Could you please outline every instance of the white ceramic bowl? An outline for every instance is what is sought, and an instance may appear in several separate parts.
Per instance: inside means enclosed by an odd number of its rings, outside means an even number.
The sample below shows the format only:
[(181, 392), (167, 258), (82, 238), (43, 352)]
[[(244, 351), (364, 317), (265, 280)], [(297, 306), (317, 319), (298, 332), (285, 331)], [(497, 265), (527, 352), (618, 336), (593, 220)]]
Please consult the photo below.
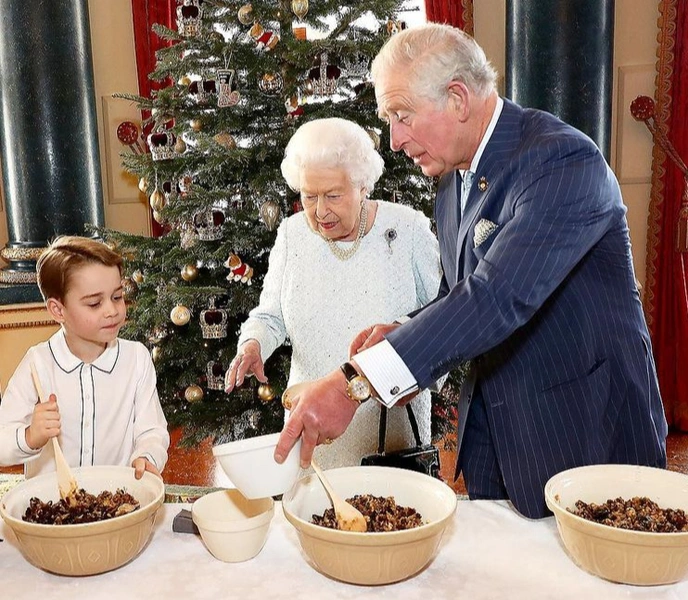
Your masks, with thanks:
[(283, 509), (286, 517), (295, 528), (302, 548), (313, 568), (332, 578), (351, 583), (366, 585), (386, 584), (409, 578), (421, 571), (436, 555), (443, 534), (456, 508), (457, 498), (453, 490), (442, 481), (417, 472), (395, 468), (371, 466), (367, 467), (349, 467), (327, 470), (326, 474), (334, 489), (345, 499), (358, 494), (371, 494), (384, 497), (393, 496), (397, 504), (416, 509), (423, 517), (425, 524), (417, 528), (402, 531), (373, 533), (340, 531), (312, 524), (312, 515), (321, 515), (331, 504), (321, 484), (315, 475), (309, 475), (299, 480), (283, 497)]
[(576, 500), (601, 504), (610, 499), (621, 498), (627, 501), (633, 497), (647, 497), (663, 508), (682, 509), (688, 513), (688, 476), (662, 469), (631, 465), (593, 465), (566, 470), (552, 477), (545, 486), (545, 497), (547, 505), (554, 514), (562, 541), (570, 557), (582, 569), (607, 580), (634, 585), (656, 585), (673, 583), (688, 575), (688, 532), (670, 533), (653, 533), (620, 529), (593, 522), (570, 513), (567, 509), (575, 509)]
[(282, 494), (292, 486), (297, 479), (300, 469), (300, 438), (283, 463), (279, 464), (274, 461), (273, 455), (280, 433), (275, 433), (267, 435), (244, 439), (213, 446), (213, 453), (224, 471), (231, 481), (241, 492), (245, 497), (251, 499), (262, 498)]
[(215, 491), (202, 497), (192, 503), (192, 517), (207, 548), (215, 558), (225, 562), (239, 562), (248, 560), (256, 556), (265, 544), (270, 524), (274, 514), (274, 500), (268, 497), (255, 500), (246, 499), (237, 489)]
[(59, 497), (56, 474), (49, 473), (26, 480), (7, 493), (0, 502), (0, 514), (17, 538), (20, 550), (28, 561), (44, 570), (63, 575), (78, 576), (98, 574), (118, 568), (136, 557), (144, 548), (150, 537), (156, 514), (164, 499), (164, 483), (159, 477), (146, 472), (140, 481), (134, 478), (134, 468), (121, 466), (92, 466), (72, 469), (79, 487), (95, 495), (103, 491), (115, 491), (122, 487), (140, 502), (139, 510), (109, 520), (75, 525), (48, 525), (26, 522), (21, 519), (33, 496), (43, 501), (58, 501)]

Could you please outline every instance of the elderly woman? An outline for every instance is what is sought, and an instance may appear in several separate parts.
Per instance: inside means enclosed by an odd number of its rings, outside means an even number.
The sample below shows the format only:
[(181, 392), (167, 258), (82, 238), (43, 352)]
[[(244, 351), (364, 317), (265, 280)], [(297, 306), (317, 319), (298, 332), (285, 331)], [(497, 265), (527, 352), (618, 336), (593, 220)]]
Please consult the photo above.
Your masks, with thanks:
[[(372, 324), (395, 320), (435, 298), (441, 278), (437, 240), (431, 232), (428, 217), (406, 206), (367, 198), (383, 171), (383, 162), (367, 132), (355, 123), (337, 117), (307, 122), (296, 131), (287, 146), (281, 168), (289, 187), (299, 192), (304, 210), (284, 220), (278, 229), (258, 307), (252, 310), (241, 329), (237, 353), (226, 374), (225, 386), (228, 393), (250, 373), (265, 382), (263, 363), (288, 337), (293, 347), (289, 385), (321, 377), (347, 360), (349, 344), (357, 333)], [(359, 464), (362, 457), (377, 451), (380, 406), (374, 401), (362, 404), (349, 428), (339, 439), (316, 450), (316, 459), (326, 468)], [(386, 447), (390, 451), (416, 445), (405, 409), (395, 408), (388, 412)], [(424, 444), (430, 441), (430, 395), (426, 391), (413, 400), (412, 405)]]

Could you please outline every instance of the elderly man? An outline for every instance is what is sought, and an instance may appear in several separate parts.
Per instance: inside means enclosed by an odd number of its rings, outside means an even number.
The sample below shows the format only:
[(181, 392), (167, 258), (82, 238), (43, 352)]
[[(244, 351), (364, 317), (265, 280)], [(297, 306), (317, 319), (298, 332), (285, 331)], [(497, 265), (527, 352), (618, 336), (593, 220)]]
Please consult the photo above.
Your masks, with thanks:
[(497, 95), (494, 71), (474, 39), (449, 26), (435, 24), (409, 29), (392, 36), (375, 59), (372, 70), (380, 116), (389, 123), (392, 150), (405, 152), (427, 176), (439, 177), (435, 211), (444, 277), (437, 298), (402, 324), (378, 325), (363, 332), (351, 343), (352, 360), (300, 392), (274, 455), (279, 463), (301, 435), (303, 465), (308, 463), (315, 445), (342, 434), (360, 403), (371, 397), (390, 406), (426, 387), (464, 361), (471, 361), (459, 404), (459, 453), (456, 473), (462, 470), (470, 498), (509, 498), (519, 512), (534, 519), (548, 515), (542, 491), (548, 478), (561, 470), (585, 464), (626, 463), (665, 467), (667, 430), (649, 339), (633, 271), (628, 228), (617, 179), (590, 138), (547, 113), (523, 108)]

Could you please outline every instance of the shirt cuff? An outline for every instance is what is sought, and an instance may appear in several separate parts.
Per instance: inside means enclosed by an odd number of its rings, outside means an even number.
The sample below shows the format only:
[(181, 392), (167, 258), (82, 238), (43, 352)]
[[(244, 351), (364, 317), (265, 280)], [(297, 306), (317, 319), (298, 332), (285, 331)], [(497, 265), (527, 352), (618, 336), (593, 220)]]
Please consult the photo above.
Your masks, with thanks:
[(26, 431), (29, 426), (28, 425), (24, 426), (19, 426), (16, 430), (16, 440), (17, 446), (20, 450), (20, 451), (29, 456), (37, 455), (41, 452), (42, 448), (34, 449), (29, 447), (26, 441)]
[(379, 397), (379, 401), (386, 406), (390, 407), (403, 397), (419, 389), (414, 377), (392, 346), (386, 339), (379, 343), (357, 354), (353, 358), (363, 373), (372, 385)]

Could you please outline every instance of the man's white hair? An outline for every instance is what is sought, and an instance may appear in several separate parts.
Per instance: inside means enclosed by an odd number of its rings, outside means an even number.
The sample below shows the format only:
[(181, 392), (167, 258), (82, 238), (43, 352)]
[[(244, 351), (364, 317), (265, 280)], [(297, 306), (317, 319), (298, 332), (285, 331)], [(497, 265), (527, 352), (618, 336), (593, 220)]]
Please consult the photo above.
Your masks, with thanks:
[(300, 191), (301, 170), (313, 168), (341, 168), (346, 171), (354, 187), (363, 187), (370, 193), (383, 172), (384, 162), (376, 150), (373, 140), (366, 130), (354, 122), (339, 118), (325, 118), (311, 121), (300, 126), (291, 138), (287, 145), (284, 158), (281, 164), (281, 171), (288, 185), (295, 191)]
[(387, 41), (374, 60), (371, 67), (372, 80), (375, 82), (401, 68), (409, 74), (409, 83), (411, 92), (444, 105), (448, 96), (447, 85), (450, 81), (457, 80), (463, 82), (472, 92), (481, 97), (487, 97), (496, 90), (497, 73), (488, 60), (483, 50), (473, 38), (459, 29), (446, 25), (433, 23), (407, 29), (395, 34)]

